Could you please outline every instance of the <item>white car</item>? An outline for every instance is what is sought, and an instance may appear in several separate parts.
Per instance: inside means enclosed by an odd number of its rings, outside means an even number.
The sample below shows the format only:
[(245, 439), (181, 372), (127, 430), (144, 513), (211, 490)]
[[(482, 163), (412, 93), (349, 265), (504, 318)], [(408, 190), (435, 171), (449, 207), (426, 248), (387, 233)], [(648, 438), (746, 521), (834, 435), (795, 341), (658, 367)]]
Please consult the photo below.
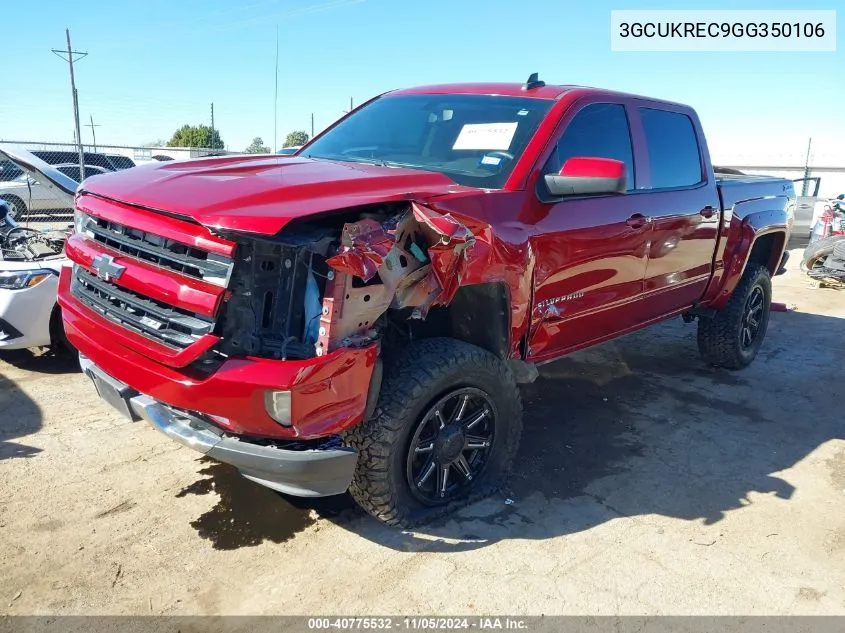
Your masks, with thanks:
[(0, 326), (0, 351), (64, 344), (64, 336), (61, 321), (61, 316), (56, 300), (58, 285), (58, 277), (63, 261), (69, 261), (60, 254), (56, 259), (39, 261), (35, 266), (32, 262), (0, 261)]
[[(40, 230), (17, 225), (10, 215), (10, 205), (5, 202), (0, 205), (0, 351), (51, 345), (58, 346), (66, 345), (57, 299), (58, 277), (62, 266), (71, 264), (64, 254), (64, 243), (67, 232), (54, 230)], [(73, 196), (79, 184), (65, 174), (29, 153), (0, 143), (0, 157), (12, 160), (49, 192), (53, 199), (61, 201), (62, 208), (73, 208)]]
[[(11, 207), (11, 218), (16, 219), (22, 219), (28, 212), (67, 211), (72, 211), (72, 198), (68, 206), (68, 199), (64, 196), (57, 196), (51, 188), (42, 184), (28, 174), (24, 173), (10, 181), (0, 182), (0, 200), (6, 201)], [(52, 167), (75, 181), (79, 182), (80, 169), (78, 164), (60, 164)], [(108, 173), (106, 169), (96, 166), (86, 165), (85, 170), (86, 177), (104, 173)]]

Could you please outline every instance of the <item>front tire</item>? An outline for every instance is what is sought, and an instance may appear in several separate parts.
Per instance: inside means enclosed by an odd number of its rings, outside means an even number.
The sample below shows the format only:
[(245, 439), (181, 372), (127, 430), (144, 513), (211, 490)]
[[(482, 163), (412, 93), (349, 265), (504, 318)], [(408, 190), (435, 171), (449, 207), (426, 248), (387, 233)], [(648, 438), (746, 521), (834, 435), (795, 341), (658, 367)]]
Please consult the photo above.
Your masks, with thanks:
[(521, 400), (515, 380), (505, 363), (488, 351), (458, 340), (446, 339), (426, 339), (412, 344), (386, 363), (379, 399), (373, 415), (347, 433), (346, 442), (360, 453), (350, 492), (358, 504), (370, 514), (390, 525), (409, 527), (435, 518), (492, 492), (501, 486), (510, 470), (517, 450), (522, 428)]
[(700, 318), (698, 324), (698, 344), (699, 350), (704, 359), (715, 366), (734, 370), (744, 368), (754, 360), (763, 342), (769, 321), (771, 298), (771, 280), (769, 270), (758, 263), (748, 263), (741, 279), (726, 306), (717, 312), (713, 318)]

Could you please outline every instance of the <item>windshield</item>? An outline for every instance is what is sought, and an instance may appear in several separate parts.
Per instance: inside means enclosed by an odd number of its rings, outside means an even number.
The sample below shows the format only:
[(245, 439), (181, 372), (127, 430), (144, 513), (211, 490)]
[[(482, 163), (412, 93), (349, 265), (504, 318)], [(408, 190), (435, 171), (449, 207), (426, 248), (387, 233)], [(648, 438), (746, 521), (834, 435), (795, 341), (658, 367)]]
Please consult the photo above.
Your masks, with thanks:
[(380, 98), (354, 113), (308, 145), (302, 154), (307, 157), (415, 168), (443, 173), (459, 184), (483, 188), (499, 189), (503, 186), (517, 161), (552, 104), (552, 100), (518, 97), (475, 95), (399, 95)]

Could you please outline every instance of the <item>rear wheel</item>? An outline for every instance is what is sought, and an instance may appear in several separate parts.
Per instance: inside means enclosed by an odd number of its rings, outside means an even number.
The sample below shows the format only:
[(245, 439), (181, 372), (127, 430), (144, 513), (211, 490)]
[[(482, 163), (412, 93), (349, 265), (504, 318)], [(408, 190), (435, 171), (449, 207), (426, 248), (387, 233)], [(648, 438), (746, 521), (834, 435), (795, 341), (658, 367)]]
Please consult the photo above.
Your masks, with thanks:
[(748, 263), (742, 278), (733, 293), (727, 305), (712, 318), (700, 318), (698, 324), (698, 342), (699, 350), (704, 359), (713, 365), (730, 369), (740, 369), (751, 363), (756, 356), (764, 340), (769, 320), (771, 297), (771, 281), (768, 269), (758, 263)]
[(399, 355), (386, 363), (384, 380), (374, 414), (347, 434), (346, 442), (359, 451), (359, 459), (350, 492), (355, 500), (370, 514), (391, 525), (411, 526), (440, 516), (459, 506), (490, 493), (500, 486), (509, 472), (517, 450), (522, 426), (521, 401), (514, 377), (506, 365), (490, 352), (460, 341), (448, 339), (428, 339), (411, 344)]

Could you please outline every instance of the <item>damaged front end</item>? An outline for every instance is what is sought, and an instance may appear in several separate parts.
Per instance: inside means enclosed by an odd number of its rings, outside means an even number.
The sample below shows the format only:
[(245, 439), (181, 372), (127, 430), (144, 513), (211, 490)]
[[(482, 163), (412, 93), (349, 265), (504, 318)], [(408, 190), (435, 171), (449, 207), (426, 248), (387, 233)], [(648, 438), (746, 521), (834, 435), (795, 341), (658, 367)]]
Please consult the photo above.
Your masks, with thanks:
[(239, 245), (220, 325), (220, 352), (225, 355), (242, 355), (282, 359), (304, 359), (324, 355), (338, 348), (364, 346), (383, 339), (392, 326), (402, 329), (402, 321), (425, 319), (432, 307), (450, 303), (461, 283), (475, 239), (470, 230), (451, 216), (413, 201), (343, 212), (293, 222), (274, 238), (246, 238), (241, 234), (222, 234)]

